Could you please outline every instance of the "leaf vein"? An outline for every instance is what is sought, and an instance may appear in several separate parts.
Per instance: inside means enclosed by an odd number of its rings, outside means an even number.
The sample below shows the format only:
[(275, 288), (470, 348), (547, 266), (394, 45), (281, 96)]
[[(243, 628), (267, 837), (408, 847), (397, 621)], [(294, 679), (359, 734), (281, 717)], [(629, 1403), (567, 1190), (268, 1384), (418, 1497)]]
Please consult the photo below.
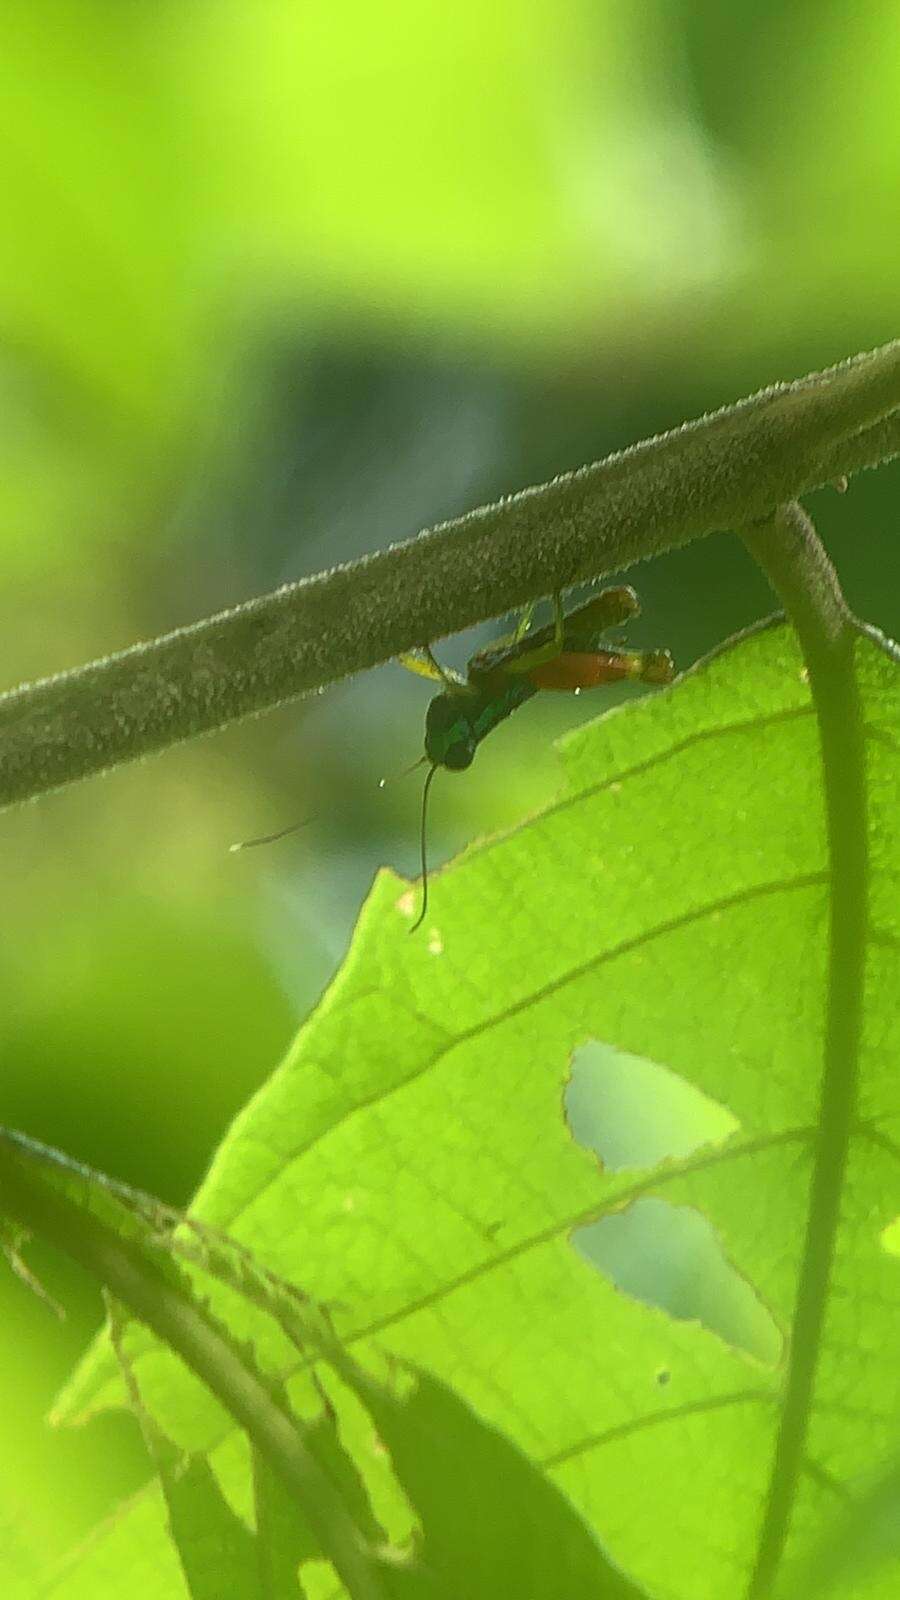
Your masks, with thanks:
[(824, 870), (745, 887), (731, 895), (694, 907), (678, 916), (655, 924), (632, 938), (604, 950), (505, 1008), (452, 1037), (406, 1076), (368, 1096), (362, 1097), (311, 1138), (282, 1154), (279, 1168), (263, 1180), (252, 1193), (245, 1195), (237, 1209), (217, 1225), (231, 1228), (279, 1179), (285, 1167), (303, 1157), (355, 1115), (382, 1104), (432, 1070), (446, 1055), (550, 998), (575, 981), (622, 956), (644, 948), (655, 940), (699, 923), (705, 918), (731, 910), (759, 899), (826, 884), (829, 877)]
[[(643, 761), (616, 771), (612, 776), (587, 785), (570, 795), (564, 794), (543, 808), (537, 815), (527, 816), (499, 837), (511, 837), (547, 817), (555, 816), (634, 778), (652, 771), (696, 746), (735, 735), (753, 732), (783, 723), (813, 716), (813, 705), (808, 704), (697, 731), (653, 754)], [(476, 857), (493, 847), (497, 841), (497, 835), (468, 847), (467, 860)], [(615, 716), (624, 706), (606, 713), (607, 717)]]
[(778, 1398), (775, 1393), (767, 1390), (747, 1389), (691, 1402), (654, 1413), (648, 1413), (585, 1438), (536, 1462), (544, 1470), (551, 1471), (586, 1453), (629, 1437), (635, 1433), (693, 1416), (739, 1405), (759, 1402), (771, 1404)]
[(681, 1161), (673, 1161), (605, 1194), (593, 1205), (555, 1220), (553, 1224), (500, 1251), (415, 1301), (370, 1323), (345, 1334), (348, 1343), (375, 1336), (411, 1316), (432, 1308), (461, 1288), (467, 1287), (488, 1273), (545, 1244), (551, 1243), (566, 1233), (596, 1221), (647, 1193), (664, 1187), (666, 1183), (786, 1144), (807, 1142), (816, 1134), (813, 1127), (796, 1127), (738, 1142), (739, 1135), (733, 1135), (726, 1145), (704, 1150)]

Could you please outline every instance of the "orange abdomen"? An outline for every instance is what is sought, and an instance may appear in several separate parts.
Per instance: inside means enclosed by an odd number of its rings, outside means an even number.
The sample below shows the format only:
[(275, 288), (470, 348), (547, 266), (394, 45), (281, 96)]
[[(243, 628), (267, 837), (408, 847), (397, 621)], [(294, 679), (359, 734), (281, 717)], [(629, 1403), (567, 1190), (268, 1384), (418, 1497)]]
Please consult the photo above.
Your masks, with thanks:
[(641, 657), (636, 653), (599, 651), (588, 652), (564, 652), (550, 661), (535, 667), (528, 675), (532, 683), (540, 690), (573, 691), (621, 681), (639, 675)]

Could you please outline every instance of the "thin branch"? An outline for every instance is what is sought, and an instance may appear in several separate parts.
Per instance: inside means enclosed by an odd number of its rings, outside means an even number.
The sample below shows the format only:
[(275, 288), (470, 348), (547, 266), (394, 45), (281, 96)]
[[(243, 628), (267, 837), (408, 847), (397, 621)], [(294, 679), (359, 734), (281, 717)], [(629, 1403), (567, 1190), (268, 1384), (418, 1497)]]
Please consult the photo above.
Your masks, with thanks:
[(789, 1366), (766, 1503), (747, 1600), (760, 1600), (769, 1595), (783, 1556), (804, 1468), (810, 1411), (812, 1407), (840, 1215), (850, 1137), (855, 1118), (863, 1011), (868, 879), (864, 728), (853, 661), (861, 631), (847, 608), (833, 568), (804, 510), (794, 502), (744, 534), (747, 545), (769, 577), (799, 635), (819, 727), (828, 837), (830, 892), (827, 1003), (818, 1125), (814, 1145), (806, 1228), (791, 1334)]
[(624, 567), (713, 532), (748, 524), (794, 496), (900, 454), (900, 340), (792, 384), (778, 384), (730, 407), (443, 525), (406, 542), (82, 668), (14, 690), (0, 698), (0, 808), (251, 715), (536, 598)]

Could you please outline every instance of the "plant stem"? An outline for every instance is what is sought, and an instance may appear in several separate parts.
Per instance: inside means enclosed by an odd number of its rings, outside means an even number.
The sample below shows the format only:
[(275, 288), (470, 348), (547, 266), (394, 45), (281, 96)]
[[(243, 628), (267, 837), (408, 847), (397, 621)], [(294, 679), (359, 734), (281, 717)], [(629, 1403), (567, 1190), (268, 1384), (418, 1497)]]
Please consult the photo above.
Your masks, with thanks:
[(0, 808), (246, 717), (529, 601), (724, 529), (744, 526), (794, 496), (900, 453), (900, 340), (793, 384), (782, 384), (601, 461), (479, 509), (408, 541), (100, 661), (0, 696)]
[(867, 827), (863, 724), (853, 657), (859, 630), (843, 599), (834, 570), (805, 512), (796, 502), (781, 507), (768, 521), (743, 532), (747, 545), (768, 576), (798, 634), (807, 669), (819, 730), (826, 810), (830, 881), (826, 1015), (818, 1129), (814, 1148), (805, 1237), (793, 1319), (784, 1400), (755, 1565), (746, 1600), (763, 1600), (770, 1592), (783, 1555), (800, 1478), (820, 1350), (856, 1098), (863, 1012), (868, 888)]
[(307, 1448), (295, 1420), (274, 1399), (251, 1365), (242, 1359), (214, 1319), (174, 1281), (136, 1240), (120, 1236), (94, 1215), (65, 1197), (39, 1172), (25, 1172), (21, 1154), (0, 1139), (0, 1210), (30, 1231), (39, 1234), (73, 1258), (184, 1360), (242, 1427), (262, 1455), (283, 1480), (353, 1600), (383, 1600), (383, 1593), (358, 1531), (336, 1489)]

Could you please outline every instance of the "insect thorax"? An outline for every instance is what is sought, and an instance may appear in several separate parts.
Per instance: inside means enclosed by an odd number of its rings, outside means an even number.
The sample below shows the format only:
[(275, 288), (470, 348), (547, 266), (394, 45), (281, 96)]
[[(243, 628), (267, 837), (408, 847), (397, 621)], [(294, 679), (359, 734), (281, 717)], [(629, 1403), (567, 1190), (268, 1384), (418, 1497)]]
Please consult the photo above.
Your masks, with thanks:
[(425, 738), (425, 752), (431, 764), (461, 771), (470, 765), (479, 744), (495, 727), (536, 692), (535, 688), (526, 678), (501, 680), (495, 688), (459, 690), (438, 695), (430, 702), (426, 715)]

